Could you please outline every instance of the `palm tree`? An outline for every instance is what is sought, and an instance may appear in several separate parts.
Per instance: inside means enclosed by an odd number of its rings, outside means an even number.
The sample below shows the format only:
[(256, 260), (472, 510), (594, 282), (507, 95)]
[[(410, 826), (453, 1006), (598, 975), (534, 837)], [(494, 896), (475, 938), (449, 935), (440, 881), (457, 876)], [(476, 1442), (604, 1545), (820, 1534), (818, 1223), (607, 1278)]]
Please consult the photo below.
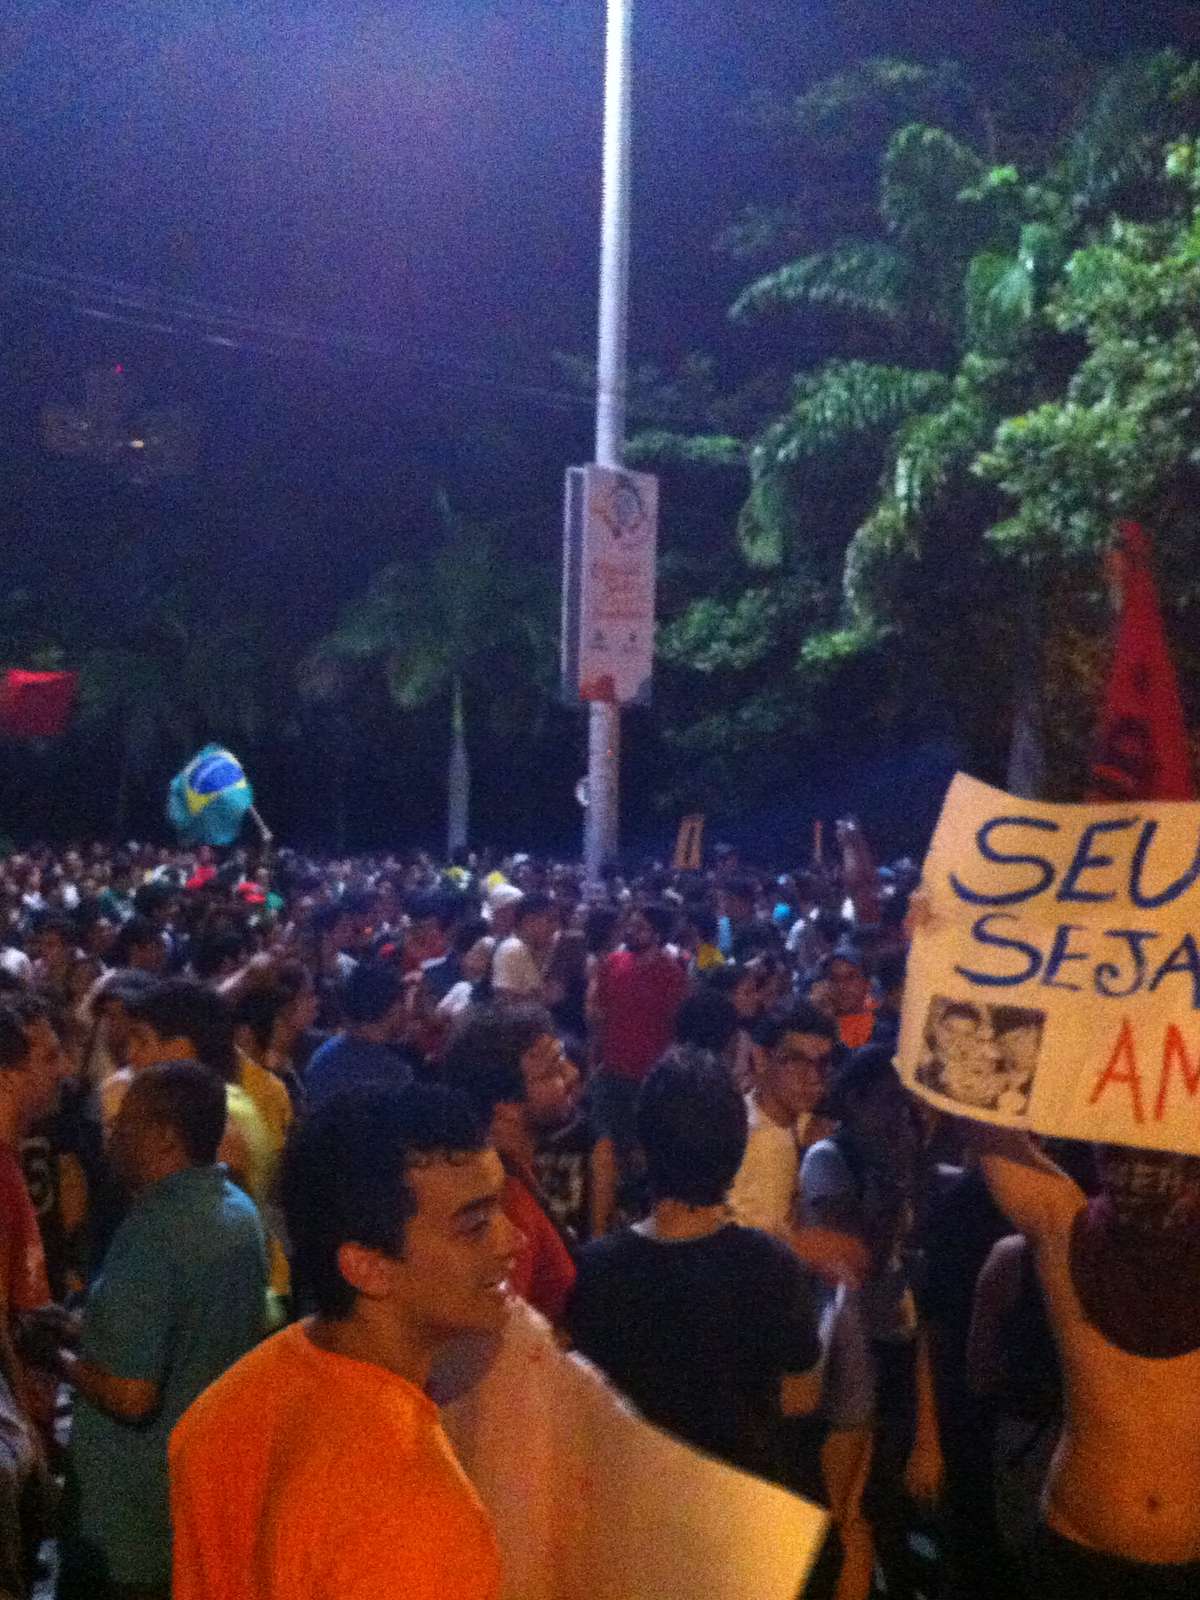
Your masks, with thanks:
[(461, 519), (441, 492), (435, 502), (442, 541), (430, 554), (391, 563), (373, 579), (365, 595), (346, 607), (334, 632), (320, 643), (304, 665), (301, 689), (315, 699), (345, 698), (353, 685), (342, 675), (326, 670), (335, 663), (381, 663), (390, 699), (401, 711), (416, 712), (439, 704), (449, 716), (446, 840), (449, 855), (468, 843), (470, 819), (470, 763), (467, 736), (468, 708), (488, 708), (493, 731), (502, 736), (530, 723), (547, 701), (554, 660), (550, 593), (538, 574), (505, 555), (497, 530)]

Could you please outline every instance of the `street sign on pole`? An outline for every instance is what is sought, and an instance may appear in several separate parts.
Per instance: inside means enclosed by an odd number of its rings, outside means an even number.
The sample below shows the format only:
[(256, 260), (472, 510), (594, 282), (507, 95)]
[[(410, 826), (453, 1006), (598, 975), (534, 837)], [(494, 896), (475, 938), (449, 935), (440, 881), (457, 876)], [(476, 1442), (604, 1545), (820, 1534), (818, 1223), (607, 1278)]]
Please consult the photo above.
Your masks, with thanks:
[(655, 619), (658, 485), (655, 477), (596, 465), (568, 470), (565, 507), (562, 660), (563, 694), (568, 703), (648, 704), (651, 692)]

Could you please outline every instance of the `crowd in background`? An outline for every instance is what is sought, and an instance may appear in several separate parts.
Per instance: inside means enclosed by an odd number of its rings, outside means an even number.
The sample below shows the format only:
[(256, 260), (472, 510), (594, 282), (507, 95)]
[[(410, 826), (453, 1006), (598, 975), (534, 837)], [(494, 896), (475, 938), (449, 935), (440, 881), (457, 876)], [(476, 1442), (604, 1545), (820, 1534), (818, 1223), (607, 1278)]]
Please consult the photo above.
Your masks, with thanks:
[[(309, 1312), (331, 1327), (387, 1296), (346, 1242), (372, 1244), (361, 1218), (329, 1236), (339, 1206), (368, 1205), (370, 1153), (397, 1091), (416, 1095), (405, 1135), (414, 1151), (497, 1151), (503, 1282), (599, 1367), (645, 1416), (702, 1449), (823, 1502), (833, 1527), (810, 1592), (860, 1600), (882, 1587), (889, 1597), (1022, 1595), (1024, 1572), (1075, 1550), (1047, 1550), (1037, 1500), (1064, 1416), (1060, 1362), (1030, 1249), (992, 1197), (1012, 1151), (977, 1152), (908, 1097), (894, 1068), (915, 867), (876, 867), (856, 826), (843, 823), (837, 860), (787, 872), (748, 869), (727, 849), (700, 873), (656, 866), (588, 888), (578, 867), (519, 856), (437, 863), (424, 855), (347, 860), (147, 847), (33, 850), (0, 863), (0, 1290), (3, 1294), (0, 1595), (25, 1596), (55, 1550), (60, 1596), (165, 1596), (172, 1565), (168, 1440), (198, 1396)], [(180, 1445), (187, 1551), (176, 1527), (176, 1594), (278, 1594), (195, 1577), (216, 1519), (236, 1548), (240, 1480), (230, 1475), (207, 1510)], [(439, 1596), (497, 1593), (482, 1533), (443, 1513), (419, 1517), (435, 1544), (412, 1557)], [(329, 1594), (425, 1594), (397, 1551), (414, 1518)], [(244, 1469), (260, 1524), (280, 1490), (265, 1459)], [(267, 1415), (283, 1383), (264, 1357), (257, 1393)], [(1065, 1156), (1085, 1192), (1097, 1187), (1087, 1150)], [(499, 1268), (471, 1291), (496, 1295)], [(377, 1491), (356, 1475), (360, 1506)]]

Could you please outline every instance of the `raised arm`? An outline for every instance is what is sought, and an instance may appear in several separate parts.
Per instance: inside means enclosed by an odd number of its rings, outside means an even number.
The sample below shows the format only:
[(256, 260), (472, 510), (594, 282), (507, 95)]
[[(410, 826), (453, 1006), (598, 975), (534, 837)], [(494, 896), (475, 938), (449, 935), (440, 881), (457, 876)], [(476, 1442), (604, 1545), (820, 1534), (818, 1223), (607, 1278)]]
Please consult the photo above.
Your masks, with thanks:
[(1025, 1133), (974, 1123), (970, 1124), (969, 1143), (978, 1155), (986, 1182), (996, 1204), (1018, 1231), (1033, 1239), (1068, 1226), (1086, 1199), (1076, 1182), (1052, 1162)]

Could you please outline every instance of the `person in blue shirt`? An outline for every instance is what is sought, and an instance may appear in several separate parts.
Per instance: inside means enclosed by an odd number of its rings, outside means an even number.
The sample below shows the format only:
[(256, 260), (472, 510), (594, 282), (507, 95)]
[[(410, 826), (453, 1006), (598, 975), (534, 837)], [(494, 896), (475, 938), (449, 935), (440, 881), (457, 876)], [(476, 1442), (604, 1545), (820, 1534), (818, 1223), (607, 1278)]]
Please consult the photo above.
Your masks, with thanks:
[(369, 1084), (402, 1087), (413, 1078), (411, 1063), (393, 1044), (405, 1022), (405, 985), (398, 967), (388, 963), (375, 963), (358, 967), (345, 983), (341, 1002), (346, 1028), (319, 1048), (311, 1059), (305, 1081), (309, 1107), (314, 1108), (341, 1089)]
[(203, 1390), (263, 1336), (267, 1262), (263, 1230), (254, 1202), (213, 1163), (227, 1120), (224, 1084), (196, 1063), (168, 1062), (148, 1067), (132, 1082), (115, 1119), (111, 1158), (134, 1199), (85, 1302), (79, 1352), (60, 1351), (60, 1370), (77, 1394), (68, 1458), (59, 1600), (164, 1600), (169, 1592), (171, 1561), (167, 1443), (176, 1421)]

